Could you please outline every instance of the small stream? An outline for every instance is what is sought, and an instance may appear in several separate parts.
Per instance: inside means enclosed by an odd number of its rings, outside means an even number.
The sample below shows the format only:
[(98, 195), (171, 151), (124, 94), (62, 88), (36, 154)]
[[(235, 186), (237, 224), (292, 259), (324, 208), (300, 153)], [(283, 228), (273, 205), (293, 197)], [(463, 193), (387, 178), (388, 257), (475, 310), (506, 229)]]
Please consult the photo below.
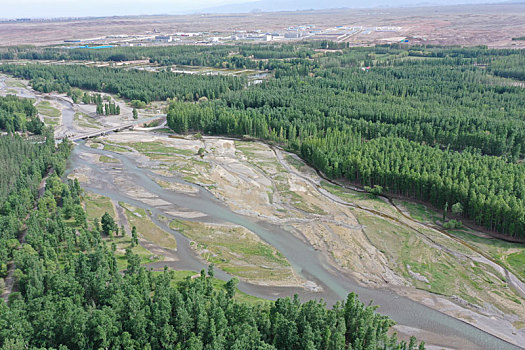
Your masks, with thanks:
[[(290, 296), (297, 293), (303, 300), (324, 299), (330, 306), (339, 300), (345, 299), (348, 293), (355, 292), (366, 305), (371, 301), (379, 307), (378, 312), (389, 316), (399, 324), (428, 331), (448, 337), (456, 337), (465, 341), (458, 340), (457, 347), (461, 349), (473, 348), (492, 349), (519, 349), (514, 346), (468, 324), (385, 289), (366, 288), (361, 286), (345, 273), (330, 266), (322, 253), (315, 250), (307, 242), (278, 226), (256, 221), (257, 220), (233, 212), (206, 190), (198, 186), (190, 184), (199, 190), (197, 195), (178, 193), (164, 189), (151, 178), (162, 177), (146, 169), (140, 168), (130, 155), (89, 148), (81, 143), (74, 148), (69, 161), (66, 174), (72, 172), (75, 168), (87, 166), (94, 172), (95, 181), (83, 186), (86, 190), (106, 196), (115, 201), (121, 201), (151, 211), (154, 223), (164, 230), (173, 234), (177, 241), (177, 256), (181, 259), (174, 264), (177, 269), (199, 271), (207, 266), (191, 249), (189, 239), (178, 232), (170, 229), (164, 221), (158, 220), (159, 214), (173, 220), (178, 217), (168, 214), (160, 208), (149, 205), (126, 194), (115, 185), (115, 175), (122, 167), (122, 174), (131, 182), (175, 206), (182, 211), (187, 210), (197, 211), (206, 214), (205, 221), (236, 224), (251, 230), (263, 240), (277, 249), (286, 257), (296, 272), (306, 279), (314, 282), (323, 288), (322, 292), (314, 292), (299, 288), (261, 286), (240, 282), (238, 288), (249, 294), (269, 299)], [(81, 157), (83, 153), (92, 153), (111, 156), (119, 160), (121, 164), (100, 164), (88, 161)], [(227, 280), (232, 277), (217, 268), (216, 277)], [(170, 180), (188, 184), (181, 180), (170, 178)]]

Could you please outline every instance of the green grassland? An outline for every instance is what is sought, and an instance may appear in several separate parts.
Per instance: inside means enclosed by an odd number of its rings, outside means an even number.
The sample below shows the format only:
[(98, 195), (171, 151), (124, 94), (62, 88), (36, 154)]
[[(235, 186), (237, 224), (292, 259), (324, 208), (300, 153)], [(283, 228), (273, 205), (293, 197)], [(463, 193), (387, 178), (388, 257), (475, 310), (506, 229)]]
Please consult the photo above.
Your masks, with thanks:
[(90, 220), (95, 219), (95, 218), (100, 219), (105, 212), (106, 212), (115, 218), (115, 211), (113, 205), (111, 201), (108, 197), (103, 196), (93, 193), (87, 192), (84, 197), (84, 205), (87, 215)]
[(145, 155), (154, 154), (160, 153), (169, 155), (172, 154), (176, 154), (190, 156), (195, 155), (196, 152), (192, 151), (193, 150), (180, 149), (167, 145), (162, 142), (155, 141), (157, 142), (137, 142), (123, 143), (120, 145), (125, 145), (133, 148), (139, 152), (145, 154)]
[(49, 101), (40, 101), (36, 106), (39, 113), (45, 116), (53, 118), (57, 118), (61, 117), (61, 112), (58, 108), (53, 107)]
[(102, 124), (101, 124), (93, 118), (86, 114), (81, 112), (76, 112), (74, 116), (74, 121), (81, 127), (97, 129), (102, 127)]
[(136, 226), (138, 234), (147, 240), (161, 247), (176, 250), (177, 246), (177, 242), (173, 235), (161, 229), (153, 222), (144, 209), (135, 207), (126, 203), (119, 202), (119, 205), (125, 209), (125, 214), (128, 219), (130, 226)]
[[(197, 278), (197, 276), (200, 276), (200, 273), (193, 271), (183, 270), (178, 271), (170, 271), (172, 279), (172, 285), (175, 286), (189, 278)], [(260, 304), (267, 303), (268, 300), (249, 295), (241, 291), (237, 287), (234, 299), (240, 302), (244, 302), (252, 304)], [(215, 290), (221, 291), (225, 291), (226, 282), (222, 280), (216, 278), (212, 278), (212, 284)], [(153, 272), (158, 274), (163, 272)]]
[(239, 226), (225, 226), (213, 225), (181, 220), (175, 220), (170, 223), (170, 227), (177, 230), (194, 241), (193, 246), (205, 260), (215, 264), (223, 270), (235, 276), (252, 280), (287, 280), (292, 278), (290, 265), (284, 256), (274, 248), (258, 239), (254, 234)]

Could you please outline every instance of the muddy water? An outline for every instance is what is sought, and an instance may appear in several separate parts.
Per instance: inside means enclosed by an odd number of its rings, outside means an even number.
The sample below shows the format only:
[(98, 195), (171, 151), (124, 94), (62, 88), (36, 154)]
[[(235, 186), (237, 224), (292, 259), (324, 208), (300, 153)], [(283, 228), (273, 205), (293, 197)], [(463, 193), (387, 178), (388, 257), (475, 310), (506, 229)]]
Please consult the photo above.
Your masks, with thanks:
[[(299, 294), (303, 300), (312, 299), (325, 299), (329, 305), (345, 298), (348, 293), (355, 292), (365, 304), (370, 301), (379, 306), (378, 311), (389, 316), (399, 324), (428, 331), (438, 335), (437, 339), (432, 339), (433, 344), (460, 349), (518, 349), (518, 348), (465, 323), (388, 290), (367, 288), (358, 285), (351, 277), (329, 265), (322, 253), (315, 251), (308, 243), (279, 227), (256, 221), (233, 212), (207, 191), (199, 187), (197, 195), (182, 194), (167, 190), (158, 185), (151, 177), (159, 177), (147, 169), (139, 168), (132, 156), (89, 148), (81, 143), (73, 150), (68, 166), (68, 173), (79, 167), (88, 166), (94, 173), (94, 178), (89, 185), (82, 186), (87, 190), (151, 211), (153, 221), (163, 229), (173, 234), (177, 241), (179, 261), (172, 264), (178, 269), (201, 270), (207, 265), (197, 257), (190, 247), (189, 240), (179, 233), (171, 229), (163, 222), (156, 219), (159, 214), (172, 219), (177, 218), (163, 211), (163, 207), (154, 207), (132, 197), (115, 186), (115, 176), (126, 175), (126, 180), (170, 203), (170, 209), (197, 211), (206, 214), (205, 221), (231, 223), (243, 226), (255, 233), (262, 239), (279, 250), (288, 260), (299, 274), (322, 287), (324, 291), (316, 293), (299, 288), (257, 286), (241, 282), (238, 287), (243, 291), (256, 296), (271, 299)], [(109, 155), (120, 160), (121, 164), (99, 164), (82, 158), (82, 153), (93, 153), (101, 155)], [(217, 268), (216, 277), (226, 279), (232, 277)]]

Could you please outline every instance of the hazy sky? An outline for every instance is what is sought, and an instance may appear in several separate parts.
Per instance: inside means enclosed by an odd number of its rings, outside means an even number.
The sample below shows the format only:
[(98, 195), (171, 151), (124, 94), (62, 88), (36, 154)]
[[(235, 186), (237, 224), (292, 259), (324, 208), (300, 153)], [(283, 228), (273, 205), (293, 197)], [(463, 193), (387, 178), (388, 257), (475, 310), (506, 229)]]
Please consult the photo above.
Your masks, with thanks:
[[(258, 0), (0, 0), (0, 18), (43, 18), (96, 16), (166, 14), (183, 14), (195, 12), (200, 10), (223, 5), (253, 2)], [(401, 4), (418, 4), (431, 3), (445, 5), (455, 3), (501, 2), (505, 0), (371, 0), (367, 1), (353, 0), (329, 0), (328, 4), (336, 3), (339, 7), (348, 4), (352, 7), (362, 7), (378, 5), (395, 6)], [(327, 7), (323, 0), (268, 0), (270, 10), (291, 8), (290, 9), (302, 8), (301, 4), (311, 6), (305, 8), (312, 8)]]
[(172, 14), (185, 13), (205, 8), (227, 4), (249, 2), (253, 0), (0, 0), (0, 18), (14, 18), (29, 17), (33, 18), (44, 17), (95, 16), (122, 15), (163, 14)]

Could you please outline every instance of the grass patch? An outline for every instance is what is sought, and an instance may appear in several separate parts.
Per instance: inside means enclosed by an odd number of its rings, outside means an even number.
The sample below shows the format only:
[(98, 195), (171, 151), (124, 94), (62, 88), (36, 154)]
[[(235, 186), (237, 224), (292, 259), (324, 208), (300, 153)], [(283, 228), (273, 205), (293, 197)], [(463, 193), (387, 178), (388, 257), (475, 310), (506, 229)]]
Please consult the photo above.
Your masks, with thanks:
[[(175, 270), (171, 270), (170, 273), (172, 279), (171, 284), (174, 288), (180, 283), (186, 280), (186, 279), (194, 277), (198, 275), (201, 276), (199, 272), (184, 270), (179, 271)], [(234, 299), (240, 302), (245, 302), (251, 304), (261, 304), (269, 302), (268, 300), (250, 295), (241, 291), (237, 287)], [(226, 282), (222, 280), (216, 278), (212, 278), (212, 285), (215, 290), (220, 291), (226, 291), (226, 287), (225, 289)], [(156, 271), (152, 274), (159, 274), (164, 273)]]
[(5, 82), (6, 86), (10, 87), (19, 88), (26, 88), (27, 86), (21, 82), (15, 79), (6, 79)]
[(129, 149), (116, 145), (104, 143), (103, 146), (104, 148), (102, 149), (112, 152), (117, 152), (115, 153), (124, 152), (131, 152)]
[(58, 118), (56, 118), (44, 117), (44, 123), (47, 125), (55, 126), (58, 125)]
[(305, 167), (305, 164), (303, 162), (296, 158), (288, 154), (285, 155), (285, 160), (295, 168), (300, 171)]
[(525, 249), (524, 251), (513, 253), (508, 255), (506, 259), (508, 263), (513, 269), (516, 273), (518, 273), (525, 281)]
[(102, 124), (101, 124), (97, 121), (88, 115), (84, 113), (80, 112), (76, 112), (74, 116), (74, 120), (78, 125), (82, 127), (89, 128), (97, 129), (102, 127)]
[[(392, 267), (407, 279), (412, 281), (413, 285), (419, 288), (446, 295), (456, 294), (463, 296), (456, 288), (456, 281), (461, 281), (461, 284), (470, 284), (470, 280), (463, 266), (457, 263), (441, 251), (435, 249), (425, 243), (418, 233), (405, 227), (393, 223), (387, 220), (366, 214), (361, 214), (354, 211), (359, 220), (365, 227), (365, 232), (372, 244), (382, 251), (389, 261), (393, 262)], [(414, 275), (419, 274), (427, 279), (428, 283)]]
[(125, 213), (131, 226), (135, 226), (139, 235), (143, 237), (147, 240), (161, 247), (167, 248), (175, 250), (177, 247), (177, 243), (175, 237), (169, 233), (161, 229), (153, 222), (144, 209), (140, 208), (137, 208), (126, 203), (118, 202), (125, 209)]
[(515, 321), (514, 323), (513, 321), (513, 325), (517, 330), (521, 329), (525, 327), (525, 323), (521, 321)]
[(336, 185), (333, 184), (326, 181), (321, 181), (321, 185), (324, 189), (346, 201), (351, 202), (358, 200), (369, 201), (373, 201), (383, 203), (383, 201), (377, 197), (371, 194), (363, 192), (359, 192)]
[[(396, 224), (388, 220), (375, 217), (357, 210), (352, 210), (360, 222), (364, 227), (364, 231), (367, 237), (388, 259), (390, 267), (411, 282), (415, 287), (448, 296), (456, 295), (472, 304), (481, 305), (485, 302), (490, 303), (507, 312), (514, 313), (518, 310), (508, 306), (507, 301), (511, 301), (519, 306), (523, 301), (515, 294), (508, 289), (504, 279), (500, 275), (492, 266), (481, 263), (466, 264), (452, 254), (431, 245), (418, 233), (411, 229)], [(425, 277), (428, 282), (421, 278), (418, 274)]]
[(327, 215), (327, 214), (324, 210), (319, 207), (304, 200), (304, 198), (296, 193), (296, 192), (285, 190), (287, 191), (281, 191), (281, 194), (284, 195), (288, 196), (290, 199), (290, 203), (296, 208), (305, 212), (310, 213), (322, 215)]
[[(159, 153), (165, 153), (169, 154), (174, 153), (175, 149), (174, 147), (166, 146), (164, 143), (160, 142), (138, 142), (136, 143), (129, 143), (129, 145), (141, 153), (148, 153), (152, 152)], [(189, 150), (190, 154), (194, 154), (194, 152)]]
[(241, 151), (247, 158), (251, 159), (253, 158), (257, 158), (257, 154), (256, 152), (262, 150), (257, 147), (259, 145), (252, 143), (254, 142), (249, 142), (235, 141), (235, 146), (237, 150)]
[(411, 217), (419, 221), (425, 222), (429, 222), (434, 223), (443, 218), (438, 213), (432, 210), (421, 204), (405, 201), (401, 201), (401, 205), (406, 209)]
[(58, 108), (53, 107), (49, 101), (42, 101), (36, 105), (36, 107), (39, 113), (45, 116), (46, 116), (54, 118), (58, 118), (61, 116), (61, 112)]
[(119, 160), (108, 156), (102, 155), (99, 157), (99, 161), (103, 163), (119, 163)]
[(148, 155), (153, 154), (151, 155), (162, 154), (171, 155), (176, 154), (190, 156), (196, 155), (196, 151), (189, 149), (180, 149), (167, 145), (162, 142), (132, 142), (130, 143), (124, 143), (122, 144), (133, 148), (139, 152), (143, 154)]
[(96, 218), (100, 219), (105, 212), (107, 212), (115, 218), (115, 213), (113, 205), (111, 201), (108, 197), (102, 196), (94, 193), (88, 192), (84, 197), (84, 205), (88, 218), (92, 220), (92, 219)]
[(289, 280), (292, 276), (292, 271), (289, 263), (281, 253), (271, 246), (260, 240), (255, 234), (241, 226), (215, 225), (179, 220), (175, 220), (170, 223), (170, 227), (179, 231), (189, 238), (194, 241), (193, 247), (205, 260), (215, 264), (223, 270), (233, 275), (252, 280)]
[(461, 230), (452, 230), (449, 232), (488, 254), (495, 260), (506, 266), (510, 270), (518, 276), (521, 280), (525, 281), (525, 249), (522, 244), (508, 242), (493, 238), (480, 237), (471, 233), (471, 230), (467, 229)]

